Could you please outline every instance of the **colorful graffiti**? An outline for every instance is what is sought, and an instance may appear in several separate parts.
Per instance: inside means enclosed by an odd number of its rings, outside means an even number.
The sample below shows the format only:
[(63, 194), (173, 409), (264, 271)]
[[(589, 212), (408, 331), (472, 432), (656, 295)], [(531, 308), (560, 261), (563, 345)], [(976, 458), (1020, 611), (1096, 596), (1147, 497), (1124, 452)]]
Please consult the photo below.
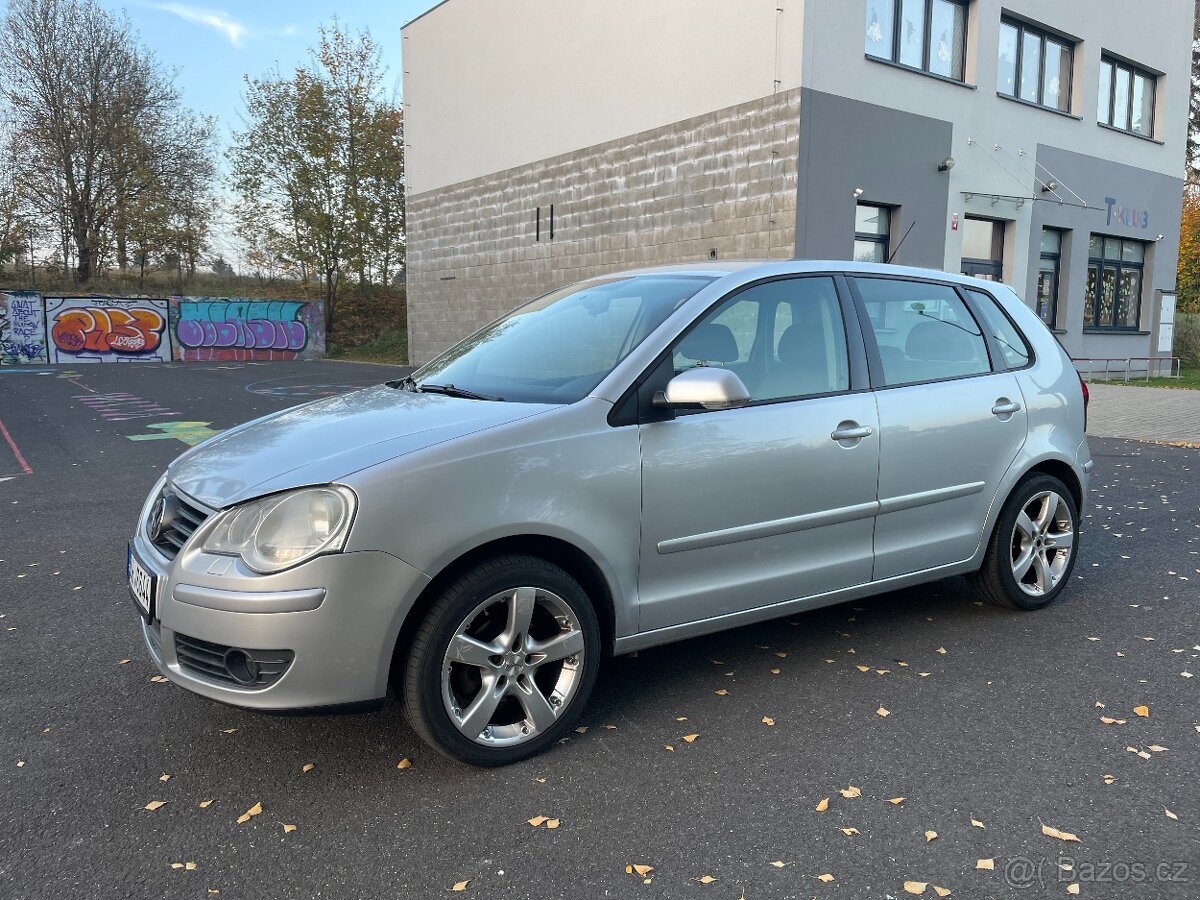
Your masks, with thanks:
[(0, 365), (19, 365), (32, 362), (47, 362), (47, 350), (40, 294), (30, 291), (16, 292), (0, 292)]
[(50, 362), (130, 362), (169, 361), (172, 357), (167, 324), (169, 305), (167, 300), (96, 298), (45, 298), (45, 324), (50, 337), (48, 349)]
[(219, 298), (172, 298), (172, 320), (174, 324), (176, 358), (185, 361), (264, 361), (320, 358), (324, 353), (324, 320), (322, 303), (288, 300), (270, 300), (256, 301)]

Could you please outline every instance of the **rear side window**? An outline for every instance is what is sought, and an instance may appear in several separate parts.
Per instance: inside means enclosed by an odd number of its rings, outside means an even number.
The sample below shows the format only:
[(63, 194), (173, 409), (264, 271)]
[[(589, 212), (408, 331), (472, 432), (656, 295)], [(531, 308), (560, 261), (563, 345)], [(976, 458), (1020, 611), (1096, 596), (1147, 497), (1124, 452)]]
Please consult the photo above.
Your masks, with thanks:
[(986, 373), (991, 370), (985, 339), (978, 325), (956, 292), (948, 286), (921, 282), (873, 278), (856, 278), (855, 282), (862, 296), (879, 349), (885, 385), (892, 386), (949, 379)]
[(1018, 369), (1027, 365), (1033, 356), (1026, 341), (993, 297), (983, 292), (975, 290), (967, 291), (980, 309), (985, 320), (985, 324), (1000, 347), (1005, 364), (1008, 369)]

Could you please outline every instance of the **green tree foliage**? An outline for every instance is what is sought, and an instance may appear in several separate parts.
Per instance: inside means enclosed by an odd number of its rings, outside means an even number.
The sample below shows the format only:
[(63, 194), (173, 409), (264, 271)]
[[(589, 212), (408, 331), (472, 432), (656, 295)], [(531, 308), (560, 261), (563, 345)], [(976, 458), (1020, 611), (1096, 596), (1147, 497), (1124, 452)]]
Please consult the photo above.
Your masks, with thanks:
[(341, 287), (352, 281), (365, 297), (371, 284), (387, 284), (403, 266), (404, 242), (403, 146), (401, 109), (383, 97), (383, 71), (377, 46), (367, 32), (352, 36), (337, 24), (323, 29), (310, 63), (285, 76), (278, 72), (263, 79), (246, 79), (246, 129), (235, 135), (228, 156), (236, 202), (234, 209), (237, 231), (246, 244), (248, 262), (259, 271), (278, 272), (321, 283), (328, 327), (332, 327)]

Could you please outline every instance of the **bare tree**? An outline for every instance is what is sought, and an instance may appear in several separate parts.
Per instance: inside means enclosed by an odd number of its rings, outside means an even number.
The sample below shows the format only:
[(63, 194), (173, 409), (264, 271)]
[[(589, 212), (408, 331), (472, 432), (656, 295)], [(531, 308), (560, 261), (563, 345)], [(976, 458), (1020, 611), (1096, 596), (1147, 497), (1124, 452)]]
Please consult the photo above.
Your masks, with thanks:
[[(145, 187), (154, 183), (156, 167), (171, 164), (163, 154), (168, 145), (159, 138), (178, 111), (178, 93), (153, 56), (138, 44), (127, 20), (107, 13), (93, 0), (10, 0), (0, 36), (0, 84), (12, 111), (15, 141), (20, 145), (19, 174), (28, 189), (26, 199), (39, 215), (61, 227), (64, 267), (73, 251), (77, 280), (86, 283), (97, 273), (115, 231), (123, 235), (121, 214)], [(117, 247), (117, 261), (124, 264), (126, 249)]]

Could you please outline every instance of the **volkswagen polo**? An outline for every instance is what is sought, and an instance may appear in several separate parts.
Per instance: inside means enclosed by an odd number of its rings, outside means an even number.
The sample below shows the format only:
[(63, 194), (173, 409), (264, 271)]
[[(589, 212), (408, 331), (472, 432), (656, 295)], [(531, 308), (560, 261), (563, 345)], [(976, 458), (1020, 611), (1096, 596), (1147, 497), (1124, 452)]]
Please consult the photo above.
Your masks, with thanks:
[(175, 459), (148, 497), (128, 549), (128, 576), (149, 654), (170, 681), (209, 698), (267, 711), (381, 702), (393, 683), (415, 731), (439, 751), (470, 764), (500, 765), (534, 754), (565, 734), (586, 704), (603, 657), (956, 575), (967, 575), (983, 597), (1004, 606), (1033, 611), (1055, 600), (1070, 581), (1091, 460), (1085, 434), (1086, 388), (1052, 334), (1007, 286), (942, 273), (883, 265), (792, 261), (657, 268), (599, 277), (547, 294), (494, 321), (405, 379), (287, 409), (224, 432)]

